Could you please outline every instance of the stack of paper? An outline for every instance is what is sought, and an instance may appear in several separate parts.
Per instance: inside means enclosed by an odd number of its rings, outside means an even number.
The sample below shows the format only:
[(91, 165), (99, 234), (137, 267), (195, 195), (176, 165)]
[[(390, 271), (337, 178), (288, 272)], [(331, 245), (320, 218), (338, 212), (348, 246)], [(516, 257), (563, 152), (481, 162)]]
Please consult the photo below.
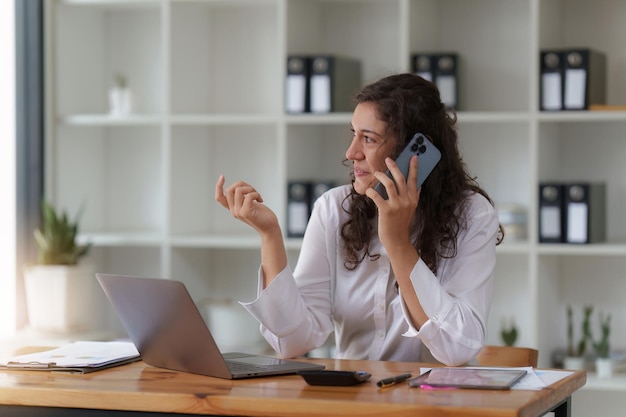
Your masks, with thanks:
[(52, 350), (16, 356), (0, 363), (0, 369), (11, 370), (29, 370), (62, 371), (85, 373), (120, 365), (139, 360), (140, 356), (133, 343), (114, 341), (108, 342), (78, 341)]

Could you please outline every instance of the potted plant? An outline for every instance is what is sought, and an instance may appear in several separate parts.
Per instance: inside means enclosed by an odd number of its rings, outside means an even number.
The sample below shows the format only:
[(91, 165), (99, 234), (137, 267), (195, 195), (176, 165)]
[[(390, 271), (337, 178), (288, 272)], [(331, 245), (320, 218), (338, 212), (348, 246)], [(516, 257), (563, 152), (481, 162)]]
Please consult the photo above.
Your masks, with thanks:
[(42, 225), (34, 231), (34, 238), (38, 248), (37, 263), (26, 268), (24, 277), (29, 321), (32, 328), (42, 331), (61, 333), (84, 330), (89, 324), (89, 312), (93, 305), (93, 267), (78, 263), (89, 251), (91, 245), (78, 245), (76, 241), (78, 230), (78, 218), (72, 222), (65, 212), (57, 214), (55, 207), (43, 200), (42, 205)]
[(514, 317), (511, 317), (508, 327), (504, 319), (503, 320), (501, 330), (501, 337), (506, 347), (507, 346), (514, 346), (517, 339), (518, 333), (516, 323)]
[(113, 115), (126, 115), (132, 113), (133, 101), (132, 93), (128, 85), (127, 78), (124, 74), (117, 72), (113, 77), (113, 86), (109, 92), (109, 97), (110, 113)]
[(599, 322), (601, 330), (601, 337), (596, 341), (591, 341), (596, 354), (596, 370), (598, 378), (604, 378), (612, 376), (612, 361), (610, 357), (610, 345), (609, 341), (610, 331), (611, 314), (605, 314), (600, 313), (599, 318)]
[(593, 306), (585, 306), (583, 310), (583, 318), (581, 328), (581, 334), (580, 339), (576, 345), (574, 342), (574, 326), (573, 311), (571, 306), (567, 306), (567, 354), (564, 361), (564, 368), (568, 369), (581, 370), (585, 369), (585, 356), (587, 348), (587, 343), (591, 337), (591, 331), (590, 318), (593, 311)]

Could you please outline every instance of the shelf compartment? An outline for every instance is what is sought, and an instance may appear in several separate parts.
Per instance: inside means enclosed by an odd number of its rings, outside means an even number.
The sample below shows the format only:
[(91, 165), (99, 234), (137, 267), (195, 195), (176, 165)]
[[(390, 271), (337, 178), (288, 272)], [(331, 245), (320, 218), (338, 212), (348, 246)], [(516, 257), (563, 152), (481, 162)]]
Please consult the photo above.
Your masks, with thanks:
[(229, 113), (278, 114), (282, 109), (282, 82), (280, 77), (282, 66), (279, 37), (279, 14), (275, 2), (172, 2), (171, 9), (169, 82), (171, 89), (171, 113)]
[[(623, 134), (626, 123), (620, 121), (592, 123), (588, 122), (541, 122), (539, 126), (538, 151), (538, 174), (540, 181), (571, 182), (604, 182), (606, 186), (606, 220), (607, 228), (606, 233), (607, 241), (619, 245), (626, 242), (626, 224), (623, 220), (623, 208), (626, 204), (626, 198), (623, 191), (626, 186), (626, 168), (622, 157), (626, 154), (626, 143), (623, 139)], [(609, 251), (616, 248), (607, 246)]]
[(84, 212), (80, 222), (82, 233), (100, 232), (115, 233), (119, 231), (142, 233), (160, 233), (163, 229), (164, 191), (162, 185), (162, 157), (161, 134), (158, 128), (127, 126), (104, 127), (82, 126), (58, 126), (53, 169), (55, 181), (54, 186), (53, 201), (60, 207), (65, 207), (69, 213), (76, 213), (83, 206)]
[[(345, 153), (353, 136), (347, 121), (346, 124), (332, 125), (292, 125), (287, 128), (287, 176), (290, 181), (308, 181), (333, 182), (337, 185), (350, 183), (351, 164), (344, 165)], [(285, 191), (288, 184), (283, 184)]]
[[(363, 82), (373, 81), (382, 75), (394, 72), (399, 68), (405, 67), (404, 62), (409, 62), (404, 52), (398, 28), (398, 21), (401, 12), (400, 2), (375, 0), (357, 1), (307, 1), (287, 0), (287, 54), (332, 55), (356, 59), (361, 62), (362, 78)], [(286, 62), (286, 58), (281, 63)]]
[[(530, 94), (532, 61), (527, 60), (532, 48), (529, 30), (531, 19), (530, 2), (511, 0), (500, 1), (482, 0), (468, 2), (463, 0), (411, 0), (409, 4), (410, 11), (408, 23), (410, 53), (437, 52), (455, 52), (459, 55), (458, 78), (458, 109), (465, 111), (526, 111), (530, 109)], [(498, 24), (493, 22), (506, 22), (506, 24)]]
[(55, 35), (54, 62), (56, 101), (56, 111), (57, 115), (81, 113), (105, 114), (109, 112), (108, 98), (109, 90), (113, 85), (113, 75), (119, 72), (126, 76), (134, 99), (134, 113), (143, 114), (162, 113), (164, 109), (163, 54), (160, 4), (156, 2), (133, 2), (122, 8), (117, 1), (106, 7), (105, 2), (98, 2), (98, 7), (86, 7), (85, 3), (75, 2), (60, 5), (56, 10), (54, 22), (56, 31)]
[(271, 125), (211, 126), (175, 126), (171, 130), (171, 153), (169, 178), (171, 183), (170, 201), (171, 207), (170, 228), (172, 235), (192, 234), (208, 235), (218, 234), (251, 235), (251, 227), (232, 217), (229, 211), (214, 200), (215, 185), (220, 174), (224, 174), (226, 179), (225, 188), (239, 180), (244, 181), (253, 186), (260, 192), (266, 204), (274, 210), (278, 210), (284, 198), (282, 185), (276, 182), (282, 177), (282, 165), (274, 162), (280, 149), (276, 127)]
[[(624, 16), (626, 16), (626, 3), (612, 0), (554, 0), (550, 1), (540, 1), (539, 20), (539, 49), (572, 48), (591, 48), (603, 53), (607, 56), (606, 91), (607, 95), (606, 100), (608, 105), (626, 105), (626, 79), (623, 75), (623, 64), (626, 59), (626, 50), (622, 41), (626, 38), (626, 25), (624, 25)], [(579, 112), (583, 114), (596, 112)]]
[[(566, 311), (568, 306), (573, 307), (575, 341), (581, 336), (581, 319), (583, 306), (590, 305), (595, 308), (591, 318), (591, 331), (597, 339), (600, 333), (600, 327), (598, 321), (598, 312), (612, 313), (612, 330), (610, 338), (611, 347), (613, 351), (623, 350), (626, 345), (626, 335), (620, 331), (626, 324), (626, 307), (623, 302), (622, 295), (626, 289), (626, 282), (623, 278), (623, 272), (626, 267), (626, 259), (622, 256), (599, 255), (593, 256), (576, 256), (541, 254), (538, 258), (538, 274), (537, 278), (538, 292), (540, 298), (537, 310), (540, 351), (546, 352), (546, 360), (556, 351), (564, 351), (567, 345), (566, 322)], [(593, 348), (588, 345), (588, 353), (593, 354)], [(550, 366), (551, 362), (544, 365)]]
[[(497, 206), (501, 204), (515, 204), (527, 207), (532, 178), (531, 177), (529, 127), (528, 123), (470, 123), (460, 122), (458, 131), (459, 145), (463, 159), (471, 175), (476, 178), (481, 187), (485, 189)], [(530, 222), (530, 212), (528, 217)]]

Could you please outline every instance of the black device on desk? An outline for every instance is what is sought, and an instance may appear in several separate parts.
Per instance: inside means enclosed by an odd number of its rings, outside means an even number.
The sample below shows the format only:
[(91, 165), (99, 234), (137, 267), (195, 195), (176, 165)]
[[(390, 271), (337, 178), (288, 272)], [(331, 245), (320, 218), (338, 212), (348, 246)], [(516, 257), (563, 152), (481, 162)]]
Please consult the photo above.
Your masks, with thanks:
[(370, 373), (363, 371), (352, 371), (330, 370), (302, 370), (297, 372), (298, 375), (302, 376), (309, 385), (334, 386), (349, 386), (358, 384), (370, 379), (371, 375)]

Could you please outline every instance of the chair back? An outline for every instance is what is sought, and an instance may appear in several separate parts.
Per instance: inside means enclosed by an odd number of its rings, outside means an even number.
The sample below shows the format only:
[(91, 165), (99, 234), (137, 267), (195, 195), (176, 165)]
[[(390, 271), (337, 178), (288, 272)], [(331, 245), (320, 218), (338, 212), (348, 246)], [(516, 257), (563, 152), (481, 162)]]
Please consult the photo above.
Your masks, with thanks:
[(505, 346), (496, 346), (486, 345), (478, 354), (476, 359), (479, 366), (497, 366), (520, 367), (524, 367), (528, 366), (537, 367), (538, 361), (538, 350), (532, 348)]

